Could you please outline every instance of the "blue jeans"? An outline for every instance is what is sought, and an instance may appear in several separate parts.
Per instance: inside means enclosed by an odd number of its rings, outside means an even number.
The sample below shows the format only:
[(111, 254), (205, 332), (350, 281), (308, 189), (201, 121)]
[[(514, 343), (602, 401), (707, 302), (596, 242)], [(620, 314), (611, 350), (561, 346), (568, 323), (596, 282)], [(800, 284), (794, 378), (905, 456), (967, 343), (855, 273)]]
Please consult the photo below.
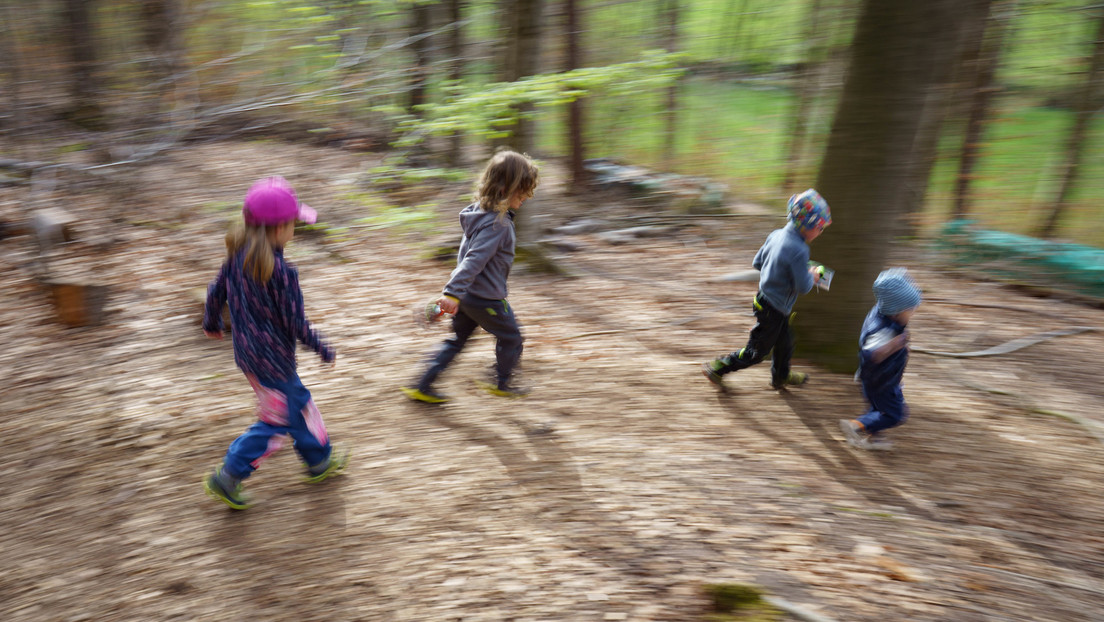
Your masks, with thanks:
[(908, 408), (904, 400), (900, 384), (893, 384), (887, 387), (873, 388), (864, 382), (862, 388), (864, 397), (869, 401), (870, 407), (866, 414), (858, 418), (867, 433), (872, 434), (901, 425), (908, 419)]
[(430, 361), (428, 368), (418, 383), (419, 390), (427, 390), (462, 349), (476, 328), (481, 327), (496, 338), (496, 370), (498, 387), (505, 386), (509, 381), (521, 357), (523, 349), (523, 339), (512, 308), (506, 300), (492, 300), (466, 296), (459, 302), (459, 309), (452, 321), (454, 336), (446, 340)]
[(297, 375), (286, 381), (280, 382), (261, 381), (250, 375), (246, 375), (258, 398), (257, 413), (258, 421), (231, 443), (224, 460), (224, 469), (229, 476), (240, 479), (246, 478), (270, 455), (282, 448), (286, 439), (290, 437), (298, 454), (310, 466), (319, 465), (328, 459), (332, 448), (323, 420), (308, 391)]

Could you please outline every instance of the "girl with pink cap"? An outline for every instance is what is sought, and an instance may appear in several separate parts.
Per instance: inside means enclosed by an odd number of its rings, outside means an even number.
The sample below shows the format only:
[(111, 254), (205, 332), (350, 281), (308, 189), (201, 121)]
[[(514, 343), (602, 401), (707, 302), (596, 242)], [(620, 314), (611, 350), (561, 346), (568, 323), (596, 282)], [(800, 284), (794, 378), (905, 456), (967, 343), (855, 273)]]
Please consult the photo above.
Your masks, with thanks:
[(235, 361), (246, 376), (257, 397), (257, 421), (231, 444), (222, 465), (202, 482), (207, 494), (235, 509), (245, 509), (251, 505), (242, 492), (242, 483), (267, 457), (282, 447), (287, 436), (307, 466), (306, 481), (319, 482), (343, 470), (349, 458), (346, 451), (334, 451), (319, 411), (297, 375), (295, 350), (299, 341), (313, 350), (327, 363), (334, 364), (336, 354), (307, 320), (296, 268), (284, 260), (283, 248), (293, 238), (295, 221), (314, 223), (317, 216), (313, 209), (299, 201), (293, 188), (281, 177), (272, 177), (256, 182), (247, 192), (243, 209), (243, 223), (226, 235), (227, 259), (208, 288), (203, 327), (208, 337), (222, 339), (222, 307), (229, 305)]

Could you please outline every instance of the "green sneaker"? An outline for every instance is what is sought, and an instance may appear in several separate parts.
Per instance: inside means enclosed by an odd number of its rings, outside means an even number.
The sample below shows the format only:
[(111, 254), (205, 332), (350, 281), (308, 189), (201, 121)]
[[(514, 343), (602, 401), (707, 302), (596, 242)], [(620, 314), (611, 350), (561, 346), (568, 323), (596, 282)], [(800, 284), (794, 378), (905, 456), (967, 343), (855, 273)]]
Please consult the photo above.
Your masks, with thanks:
[(205, 492), (212, 498), (224, 503), (234, 510), (242, 510), (247, 509), (252, 506), (252, 502), (243, 492), (243, 487), (240, 482), (231, 490), (224, 486), (219, 477), (219, 469), (216, 469), (213, 473), (204, 480), (203, 485)]
[(400, 387), (400, 391), (405, 394), (408, 398), (412, 400), (430, 404), (439, 404), (449, 401), (448, 397), (429, 388), (425, 389), (421, 389), (414, 387)]
[(336, 446), (332, 448), (330, 456), (325, 468), (318, 471), (308, 467), (308, 473), (305, 477), (306, 483), (319, 483), (331, 476), (335, 476), (343, 472), (348, 463), (349, 455), (348, 449), (340, 446)]
[(780, 381), (772, 380), (771, 385), (774, 389), (783, 389), (787, 386), (797, 386), (805, 384), (808, 380), (809, 376), (807, 373), (791, 371), (786, 379)]
[(519, 398), (526, 397), (532, 391), (528, 388), (508, 384), (504, 385), (500, 385), (490, 382), (479, 380), (474, 380), (476, 385), (485, 391), (493, 395), (511, 398)]
[(701, 369), (703, 375), (714, 385), (723, 388), (724, 384), (722, 375), (716, 372), (724, 365), (718, 360), (713, 360), (708, 362), (703, 363)]

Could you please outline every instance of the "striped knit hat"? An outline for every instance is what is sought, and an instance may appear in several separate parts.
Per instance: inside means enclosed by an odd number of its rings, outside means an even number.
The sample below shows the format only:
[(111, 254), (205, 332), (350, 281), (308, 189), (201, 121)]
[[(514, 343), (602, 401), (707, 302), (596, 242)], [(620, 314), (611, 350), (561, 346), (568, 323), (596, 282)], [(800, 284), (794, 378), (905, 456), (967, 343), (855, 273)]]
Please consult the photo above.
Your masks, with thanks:
[(880, 273), (873, 284), (873, 288), (879, 312), (883, 315), (892, 316), (920, 305), (922, 299), (920, 290), (904, 268), (891, 268)]

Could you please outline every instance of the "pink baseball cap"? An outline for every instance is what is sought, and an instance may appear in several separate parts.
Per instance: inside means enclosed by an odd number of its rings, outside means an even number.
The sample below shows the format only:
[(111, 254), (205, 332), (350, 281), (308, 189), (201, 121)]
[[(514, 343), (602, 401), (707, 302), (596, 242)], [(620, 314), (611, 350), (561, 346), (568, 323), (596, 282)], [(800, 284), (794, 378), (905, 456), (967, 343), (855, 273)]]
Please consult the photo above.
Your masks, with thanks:
[(313, 208), (299, 201), (293, 188), (283, 177), (275, 176), (257, 181), (251, 186), (246, 195), (243, 208), (243, 216), (246, 223), (252, 225), (276, 225), (295, 219), (310, 224), (316, 223), (317, 213)]

